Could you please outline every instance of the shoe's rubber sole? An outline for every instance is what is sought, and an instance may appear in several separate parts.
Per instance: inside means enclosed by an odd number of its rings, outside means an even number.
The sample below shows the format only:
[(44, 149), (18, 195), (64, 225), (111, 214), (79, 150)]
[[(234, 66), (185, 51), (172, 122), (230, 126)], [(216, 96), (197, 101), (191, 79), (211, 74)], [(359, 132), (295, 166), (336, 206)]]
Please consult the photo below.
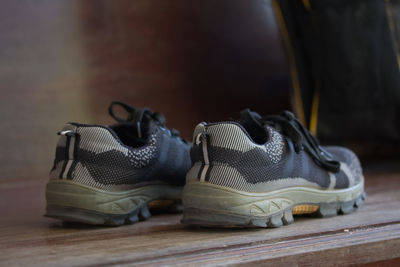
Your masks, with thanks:
[(278, 227), (293, 223), (293, 215), (307, 214), (312, 216), (321, 217), (326, 217), (350, 213), (361, 207), (365, 197), (363, 182), (351, 188), (339, 190), (321, 190), (304, 187), (294, 187), (282, 189), (266, 193), (253, 193), (245, 192), (203, 182), (192, 182), (185, 186), (183, 194), (183, 216), (182, 223), (186, 224), (210, 227)]
[(116, 226), (124, 224), (131, 224), (141, 220), (148, 219), (151, 215), (148, 208), (148, 204), (155, 200), (171, 200), (172, 202), (168, 201), (168, 208), (171, 209), (171, 205), (175, 203), (179, 204), (182, 193), (182, 187), (178, 187), (166, 185), (149, 185), (122, 192), (113, 192), (102, 190), (65, 180), (60, 180), (48, 182), (46, 190), (46, 196), (47, 204), (45, 216), (62, 220), (68, 222), (76, 222), (97, 225), (105, 225)]

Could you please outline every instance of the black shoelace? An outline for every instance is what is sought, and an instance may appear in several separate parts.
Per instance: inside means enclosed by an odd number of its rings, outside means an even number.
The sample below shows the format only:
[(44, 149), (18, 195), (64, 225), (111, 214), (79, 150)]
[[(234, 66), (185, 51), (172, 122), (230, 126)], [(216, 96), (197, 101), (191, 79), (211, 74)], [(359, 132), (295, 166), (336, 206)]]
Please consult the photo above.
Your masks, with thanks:
[[(117, 101), (113, 101), (109, 107), (109, 112), (110, 116), (114, 118), (118, 122), (130, 122), (136, 124), (137, 129), (139, 138), (142, 138), (141, 123), (145, 117), (149, 122), (151, 120), (156, 122), (160, 126), (166, 129), (166, 120), (163, 114), (159, 112), (153, 112), (147, 108), (135, 108), (123, 102)], [(128, 117), (126, 119), (116, 116), (114, 110), (114, 106), (121, 106), (128, 113)], [(175, 129), (171, 129), (170, 132), (171, 136), (178, 137), (180, 135), (179, 131)], [(181, 139), (184, 141), (186, 140)]]
[(270, 115), (262, 117), (262, 123), (267, 124), (275, 128), (279, 128), (284, 136), (290, 138), (293, 142), (296, 153), (298, 153), (303, 150), (307, 152), (314, 160), (318, 165), (328, 170), (328, 171), (336, 173), (340, 171), (340, 164), (338, 161), (334, 160), (332, 155), (323, 148), (320, 145), (318, 141), (302, 124), (295, 116), (294, 114), (288, 111), (284, 111), (281, 115)]

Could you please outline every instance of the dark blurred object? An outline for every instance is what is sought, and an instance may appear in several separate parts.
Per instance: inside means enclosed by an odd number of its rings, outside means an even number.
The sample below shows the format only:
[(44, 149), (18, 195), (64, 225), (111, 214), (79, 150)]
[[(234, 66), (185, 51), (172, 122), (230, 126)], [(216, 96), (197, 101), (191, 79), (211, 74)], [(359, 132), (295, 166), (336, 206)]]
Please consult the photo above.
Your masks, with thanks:
[(326, 143), (339, 143), (351, 146), (364, 157), (400, 157), (400, 111), (399, 36), (399, 11), (400, 1), (368, 0), (349, 1), (345, 0), (305, 0), (301, 1), (285, 0), (275, 1), (277, 14), (280, 19), (283, 36), (288, 47), (288, 53), (293, 69), (292, 75), (295, 89), (298, 97), (297, 102), (298, 111), (314, 133), (318, 131), (319, 139)]
[(1, 83), (0, 122), (3, 128), (0, 138), (0, 181), (10, 178), (17, 179), (47, 179), (57, 138), (56, 134), (67, 121), (106, 124), (113, 123), (106, 111), (111, 100), (122, 100), (138, 107), (148, 106), (154, 111), (162, 111), (168, 119), (167, 127), (179, 129), (184, 137), (190, 138), (195, 125), (202, 121), (216, 121), (238, 116), (241, 109), (249, 107), (263, 114), (274, 113), (290, 108), (288, 68), (271, 2), (262, 0), (233, 0), (187, 1), (182, 0), (60, 1), (47, 0), (31, 1), (4, 0), (0, 5), (0, 79)]

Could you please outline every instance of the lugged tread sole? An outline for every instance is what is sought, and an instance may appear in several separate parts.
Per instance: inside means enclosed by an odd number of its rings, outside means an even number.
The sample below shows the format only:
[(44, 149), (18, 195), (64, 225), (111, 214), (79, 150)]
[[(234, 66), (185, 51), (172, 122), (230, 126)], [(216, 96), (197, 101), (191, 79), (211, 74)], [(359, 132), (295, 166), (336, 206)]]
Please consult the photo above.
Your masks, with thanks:
[[(285, 210), (277, 212), (277, 213), (270, 216), (248, 216), (235, 214), (231, 214), (227, 212), (194, 208), (185, 208), (182, 220), (182, 223), (191, 225), (209, 227), (220, 227), (224, 228), (239, 227), (245, 228), (248, 227), (254, 227), (273, 228), (293, 223), (294, 220), (292, 212), (293, 206)], [(319, 206), (318, 210), (307, 215), (313, 217), (331, 217), (340, 214), (347, 214), (355, 211), (361, 207), (366, 197), (365, 191), (361, 195), (350, 201), (342, 202), (324, 203), (316, 204)]]
[(45, 217), (55, 218), (67, 222), (81, 223), (95, 225), (101, 225), (116, 226), (126, 224), (131, 224), (151, 217), (149, 206), (155, 209), (167, 211), (173, 211), (178, 210), (181, 206), (181, 201), (182, 187), (177, 187), (165, 185), (151, 185), (140, 187), (125, 191), (113, 192), (98, 189), (68, 181), (55, 181), (47, 184), (46, 193), (47, 204)]
[[(46, 217), (58, 219), (67, 222), (71, 222), (88, 224), (95, 225), (118, 226), (126, 224), (131, 224), (149, 219), (152, 215), (146, 203), (140, 207), (129, 213), (125, 214), (107, 214), (94, 211), (71, 207), (68, 207), (49, 205), (46, 208), (46, 212), (44, 216)], [(180, 201), (177, 201), (173, 204), (163, 211), (169, 213), (174, 213), (181, 212), (181, 205)], [(154, 211), (157, 215), (162, 212), (158, 209)]]
[(94, 225), (98, 225), (117, 226), (127, 224), (132, 224), (150, 218), (151, 214), (146, 204), (127, 214), (107, 214), (94, 211), (71, 207), (55, 206), (51, 205), (47, 205), (45, 217), (49, 217), (59, 219), (66, 222), (73, 222), (89, 224)]

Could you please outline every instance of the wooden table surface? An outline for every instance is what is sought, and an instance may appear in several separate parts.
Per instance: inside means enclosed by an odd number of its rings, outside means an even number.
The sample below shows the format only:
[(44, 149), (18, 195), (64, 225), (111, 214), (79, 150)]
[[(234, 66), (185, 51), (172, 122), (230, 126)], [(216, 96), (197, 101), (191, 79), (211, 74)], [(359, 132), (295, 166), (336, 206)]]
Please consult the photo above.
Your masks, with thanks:
[(28, 181), (16, 181), (0, 184), (0, 266), (38, 266), (61, 265), (69, 266), (116, 265), (219, 265), (245, 263), (256, 265), (290, 264), (331, 265), (377, 263), (385, 265), (400, 265), (400, 173), (390, 174), (371, 174), (366, 177), (367, 200), (362, 208), (353, 214), (321, 219), (296, 217), (294, 224), (274, 229), (215, 229), (193, 228), (180, 224), (180, 214), (154, 215), (147, 221), (120, 227), (94, 227), (72, 224), (65, 225), (58, 221), (43, 217), (45, 205), (44, 190), (46, 180)]

